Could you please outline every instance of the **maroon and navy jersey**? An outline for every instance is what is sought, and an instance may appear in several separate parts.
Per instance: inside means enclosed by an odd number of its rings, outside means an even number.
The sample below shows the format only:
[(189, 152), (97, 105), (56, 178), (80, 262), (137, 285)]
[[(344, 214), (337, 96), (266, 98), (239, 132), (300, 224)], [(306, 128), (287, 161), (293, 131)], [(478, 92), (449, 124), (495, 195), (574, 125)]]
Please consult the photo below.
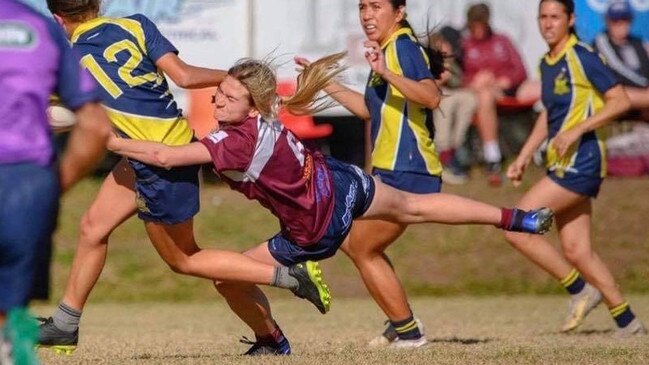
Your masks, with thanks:
[(221, 129), (206, 136), (201, 141), (208, 149), (212, 157), (215, 172), (234, 190), (240, 191), (249, 199), (257, 200), (279, 218), (282, 231), (298, 245), (305, 246), (318, 242), (325, 232), (333, 214), (334, 200), (331, 174), (322, 155), (305, 147), (295, 136), (278, 121), (266, 121), (260, 117), (246, 119), (239, 123), (231, 125), (222, 125)]

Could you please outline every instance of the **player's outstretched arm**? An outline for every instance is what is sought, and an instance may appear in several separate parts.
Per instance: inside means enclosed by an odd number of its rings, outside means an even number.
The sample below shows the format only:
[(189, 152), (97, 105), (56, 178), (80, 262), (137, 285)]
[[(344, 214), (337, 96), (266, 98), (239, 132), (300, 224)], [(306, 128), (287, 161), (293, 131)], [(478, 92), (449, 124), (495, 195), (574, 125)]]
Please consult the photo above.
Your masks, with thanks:
[(201, 142), (194, 142), (186, 145), (178, 146), (169, 146), (162, 143), (156, 142), (136, 140), (112, 136), (109, 140), (108, 149), (118, 154), (152, 165), (169, 169), (173, 167), (201, 164), (211, 162), (211, 156), (207, 148)]
[[(326, 93), (353, 114), (359, 118), (364, 120), (369, 121), (370, 117), (370, 113), (365, 103), (364, 95), (336, 81), (332, 81), (323, 89)], [(301, 72), (312, 63), (305, 58), (297, 56), (293, 60), (298, 67), (296, 71)]]
[(156, 62), (156, 66), (160, 68), (175, 84), (182, 88), (189, 89), (193, 89), (217, 86), (221, 83), (227, 74), (227, 71), (199, 67), (187, 64), (174, 53), (168, 53), (160, 57)]
[(536, 121), (532, 131), (521, 150), (516, 158), (508, 168), (506, 175), (512, 181), (513, 185), (517, 187), (521, 184), (523, 175), (532, 158), (533, 154), (548, 136), (547, 115), (547, 111), (543, 110), (539, 115)]
[(94, 166), (99, 162), (105, 153), (107, 140), (111, 132), (111, 128), (110, 123), (102, 107), (97, 103), (88, 103), (76, 111), (77, 124), (74, 127), (69, 138), (66, 149), (61, 159), (59, 167), (61, 189), (62, 193), (66, 191), (84, 176), (91, 171)]

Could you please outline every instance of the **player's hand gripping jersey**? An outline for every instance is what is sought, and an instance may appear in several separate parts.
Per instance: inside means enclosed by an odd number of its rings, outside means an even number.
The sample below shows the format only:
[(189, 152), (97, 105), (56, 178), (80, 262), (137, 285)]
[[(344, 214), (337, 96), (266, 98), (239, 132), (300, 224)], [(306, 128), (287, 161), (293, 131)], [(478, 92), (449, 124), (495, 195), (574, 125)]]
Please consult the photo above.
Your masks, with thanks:
[(175, 47), (164, 37), (150, 20), (143, 15), (137, 14), (123, 18), (100, 17), (84, 23), (77, 28), (71, 38), (74, 49), (82, 56), (82, 62), (103, 88), (103, 103), (113, 124), (130, 138), (162, 142), (169, 145), (181, 145), (189, 142), (193, 135), (192, 131), (173, 98), (164, 75), (159, 71), (155, 63), (167, 53), (178, 53)]

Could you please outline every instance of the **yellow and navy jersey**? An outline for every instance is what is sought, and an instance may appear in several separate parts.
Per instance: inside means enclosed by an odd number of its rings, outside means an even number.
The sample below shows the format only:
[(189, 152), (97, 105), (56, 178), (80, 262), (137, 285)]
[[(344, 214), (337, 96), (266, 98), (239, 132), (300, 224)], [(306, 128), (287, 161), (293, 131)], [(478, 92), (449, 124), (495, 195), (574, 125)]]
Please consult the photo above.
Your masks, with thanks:
[(141, 14), (138, 14), (123, 18), (100, 17), (81, 24), (75, 31), (71, 39), (74, 48), (81, 57), (81, 61), (103, 88), (103, 103), (114, 126), (132, 139), (156, 141), (171, 145), (178, 145), (188, 143), (194, 134), (173, 98), (165, 77), (155, 64), (165, 54), (178, 52), (174, 46), (164, 37), (150, 20)]
[[(443, 170), (433, 142), (434, 132), (432, 111), (417, 103), (407, 100), (399, 90), (372, 72), (365, 89), (365, 101), (371, 115), (371, 135), (373, 144), (372, 159), (373, 166), (384, 170), (413, 172), (439, 176)], [(414, 80), (433, 79), (429, 66), (429, 60), (424, 50), (417, 42), (409, 28), (402, 28), (391, 36), (389, 40), (382, 45), (387, 67), (392, 73)]]
[[(548, 113), (548, 136), (551, 141), (558, 133), (572, 128), (599, 111), (604, 105), (604, 94), (618, 83), (615, 77), (602, 60), (588, 45), (582, 43), (573, 35), (561, 53), (555, 57), (545, 56), (540, 63), (540, 70), (542, 85), (542, 101)], [(563, 177), (565, 173), (577, 174), (596, 177), (602, 177), (606, 176), (605, 131), (601, 129), (586, 133), (574, 144), (563, 158), (559, 158), (556, 150), (549, 145), (547, 153), (547, 167), (559, 177)]]

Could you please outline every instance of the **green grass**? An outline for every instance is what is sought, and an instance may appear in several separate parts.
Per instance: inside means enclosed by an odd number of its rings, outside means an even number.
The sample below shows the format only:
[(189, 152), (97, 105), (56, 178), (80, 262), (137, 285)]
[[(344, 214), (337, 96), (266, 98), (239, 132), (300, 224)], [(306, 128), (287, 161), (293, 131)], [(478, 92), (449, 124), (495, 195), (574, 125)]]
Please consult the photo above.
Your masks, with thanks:
[[(310, 304), (298, 299), (272, 299), (274, 316), (291, 342), (293, 355), (289, 357), (247, 358), (239, 355), (248, 348), (237, 340), (242, 335), (251, 337), (250, 331), (235, 317), (221, 299), (208, 303), (150, 303), (118, 304), (101, 303), (89, 306), (84, 313), (81, 328), (80, 346), (71, 357), (56, 356), (49, 350), (38, 350), (43, 363), (67, 365), (84, 364), (322, 364), (332, 365), (353, 364), (508, 364), (601, 364), (648, 364), (649, 350), (646, 337), (621, 340), (612, 338), (613, 322), (604, 308), (597, 308), (577, 332), (569, 335), (557, 334), (565, 309), (565, 296), (498, 296), (490, 297), (416, 298), (410, 303), (426, 327), (426, 337), (432, 342), (430, 346), (413, 351), (392, 351), (384, 349), (370, 349), (366, 345), (371, 338), (381, 333), (383, 316), (377, 306), (368, 299), (334, 299), (331, 312), (322, 317)], [(630, 297), (640, 317), (649, 318), (649, 295)], [(48, 313), (54, 308), (38, 306), (34, 311)], [(278, 289), (269, 290), (274, 298)]]
[[(502, 232), (491, 227), (426, 224), (411, 227), (388, 251), (408, 292), (414, 295), (561, 294), (558, 283), (528, 261), (505, 242)], [(646, 220), (649, 215), (649, 178), (637, 179), (610, 179), (605, 182), (599, 198), (595, 200), (593, 233), (594, 247), (609, 266), (625, 292), (649, 293), (649, 233)], [(180, 276), (171, 272), (158, 256), (146, 237), (142, 224), (137, 218), (133, 218), (117, 229), (111, 238), (107, 264), (91, 297), (93, 302), (127, 301), (131, 302), (167, 300), (176, 301), (212, 300), (215, 295), (212, 285), (206, 280)], [(202, 190), (201, 212), (195, 219), (195, 233), (201, 246), (241, 251), (267, 239), (278, 230), (277, 220), (258, 204), (220, 184), (206, 184)], [(53, 301), (61, 297), (75, 248), (79, 219), (92, 200), (99, 186), (100, 180), (86, 180), (70, 192), (63, 201), (58, 232), (55, 238), (56, 247), (53, 269)], [(511, 206), (542, 173), (535, 168), (521, 190), (506, 186), (496, 189), (487, 187), (484, 179), (477, 171), (469, 184), (461, 187), (444, 187), (446, 191), (500, 205)], [(353, 266), (343, 253), (323, 263), (324, 274), (336, 297), (364, 297), (366, 292)], [(553, 231), (547, 236), (556, 243), (556, 235)]]

